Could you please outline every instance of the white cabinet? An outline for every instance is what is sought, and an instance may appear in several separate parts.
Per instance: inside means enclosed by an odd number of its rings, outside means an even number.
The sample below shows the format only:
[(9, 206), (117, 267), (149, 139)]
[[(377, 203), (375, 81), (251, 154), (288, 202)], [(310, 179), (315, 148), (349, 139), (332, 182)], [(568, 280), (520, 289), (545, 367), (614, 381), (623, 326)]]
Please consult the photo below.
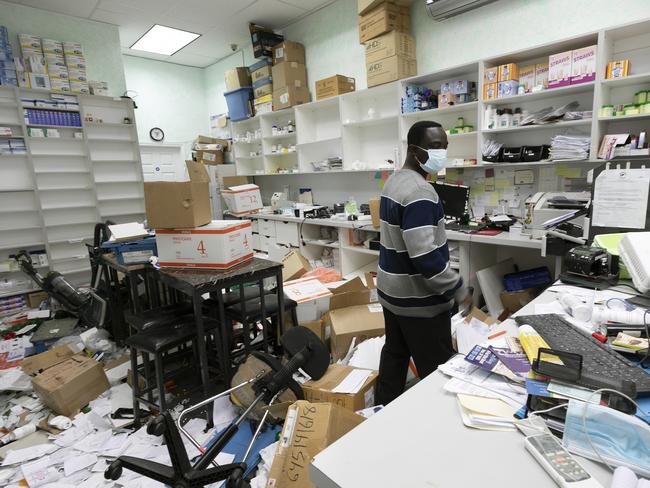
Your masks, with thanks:
[(260, 250), (264, 252), (268, 252), (270, 248), (275, 246), (277, 242), (275, 237), (260, 235)]
[(259, 219), (259, 231), (260, 235), (276, 237), (276, 221), (272, 220), (264, 219)]
[(252, 249), (255, 250), (261, 250), (261, 242), (260, 235), (256, 233), (252, 233)]
[(296, 247), (299, 247), (300, 241), (298, 231), (298, 224), (293, 222), (279, 221), (275, 222), (277, 244), (279, 244)]

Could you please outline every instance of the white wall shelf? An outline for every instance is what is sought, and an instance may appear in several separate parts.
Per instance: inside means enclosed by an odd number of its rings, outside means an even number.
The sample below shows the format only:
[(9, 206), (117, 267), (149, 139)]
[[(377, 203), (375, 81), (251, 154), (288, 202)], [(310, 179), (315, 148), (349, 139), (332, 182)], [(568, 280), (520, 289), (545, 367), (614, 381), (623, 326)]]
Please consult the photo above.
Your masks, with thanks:
[(484, 100), (483, 103), (491, 105), (505, 105), (516, 104), (539, 100), (544, 100), (557, 97), (577, 94), (593, 92), (595, 84), (593, 81), (579, 84), (556, 88), (543, 90), (538, 92), (530, 93), (491, 100)]
[[(72, 275), (72, 284), (87, 284), (90, 276), (87, 251), (83, 242), (92, 238), (94, 224), (107, 217), (115, 221), (141, 220), (144, 216), (142, 181), (142, 168), (135, 124), (117, 123), (126, 118), (135, 120), (132, 102), (110, 97), (74, 95), (79, 103), (79, 110), (52, 108), (53, 111), (79, 112), (82, 120), (80, 126), (25, 123), (24, 118), (25, 109), (46, 110), (50, 108), (25, 106), (20, 102), (22, 98), (39, 98), (48, 99), (53, 91), (1, 87), (0, 91), (5, 99), (13, 99), (15, 103), (1, 105), (0, 124), (15, 127), (16, 137), (25, 140), (26, 154), (8, 155), (4, 159), (21, 163), (0, 165), (0, 181), (16, 182), (14, 187), (0, 189), (0, 201), (16, 200), (18, 208), (9, 212), (0, 212), (0, 228), (13, 230), (0, 235), (0, 259), (5, 259), (24, 247), (44, 249), (51, 264), (50, 269)], [(117, 183), (128, 180), (139, 185), (139, 190), (131, 200), (107, 202), (98, 198), (98, 190), (102, 183)], [(62, 136), (41, 138), (28, 136), (28, 127), (58, 128)], [(104, 118), (107, 122), (98, 124), (83, 121), (86, 114)], [(6, 108), (13, 105), (14, 117)], [(81, 133), (82, 137), (72, 137), (73, 132)], [(107, 142), (119, 142), (119, 144), (102, 144)], [(120, 219), (128, 211), (127, 219)], [(22, 173), (15, 173), (18, 167)]]
[(439, 115), (459, 113), (461, 112), (476, 111), (478, 105), (478, 101), (474, 101), (461, 104), (449, 105), (451, 106), (420, 111), (402, 113), (402, 117), (407, 119), (414, 118), (424, 118), (435, 117)]
[(559, 122), (541, 125), (531, 125), (511, 127), (500, 129), (484, 129), (481, 131), (485, 134), (493, 134), (524, 131), (543, 130), (554, 130), (570, 127), (591, 126), (593, 120), (589, 119), (584, 119), (580, 120), (560, 121)]
[(650, 84), (650, 73), (640, 73), (638, 74), (633, 74), (626, 77), (621, 78), (617, 78), (605, 79), (601, 80), (601, 85), (608, 87), (621, 87), (644, 84)]
[(650, 118), (650, 114), (646, 113), (641, 114), (629, 115), (618, 116), (604, 117), (599, 117), (598, 121), (602, 121), (613, 122), (611, 121), (639, 120), (646, 119)]

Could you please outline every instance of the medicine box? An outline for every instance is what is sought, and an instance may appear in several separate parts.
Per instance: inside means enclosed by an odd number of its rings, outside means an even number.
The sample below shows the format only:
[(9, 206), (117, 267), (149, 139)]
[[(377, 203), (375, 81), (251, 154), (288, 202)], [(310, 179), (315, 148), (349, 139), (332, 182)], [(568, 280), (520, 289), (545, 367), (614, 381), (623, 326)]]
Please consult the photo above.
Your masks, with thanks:
[(28, 34), (18, 34), (19, 43), (21, 48), (21, 50), (26, 49), (33, 49), (37, 50), (42, 51), (41, 42), (41, 37)]
[(438, 108), (442, 108), (447, 107), (456, 103), (456, 97), (457, 96), (452, 93), (442, 93), (438, 95)]
[(551, 88), (555, 88), (569, 85), (571, 83), (572, 63), (572, 51), (567, 51), (549, 56), (548, 87)]
[(497, 98), (503, 98), (510, 97), (516, 95), (519, 87), (519, 82), (515, 80), (508, 81), (498, 82), (497, 93)]
[(572, 65), (571, 84), (576, 84), (594, 81), (595, 80), (596, 66), (596, 58), (597, 46), (593, 45), (584, 48), (573, 50), (572, 55)]
[(498, 81), (501, 82), (505, 81), (518, 80), (519, 76), (519, 72), (517, 64), (513, 63), (509, 63), (507, 64), (503, 64), (498, 67)]
[(214, 220), (206, 225), (200, 227), (180, 229), (156, 229), (156, 240), (159, 262), (162, 267), (187, 267), (217, 269), (226, 269), (243, 262), (253, 257), (251, 242), (252, 236), (251, 222), (247, 220), (238, 221), (228, 220)]
[(49, 75), (51, 79), (54, 78), (65, 78), (65, 79), (69, 78), (69, 72), (67, 68), (63, 66), (59, 66), (55, 65), (53, 66), (48, 66), (47, 70)]
[(45, 74), (32, 73), (28, 73), (30, 86), (31, 88), (50, 89), (51, 87), (50, 83), (49, 76)]
[(83, 82), (87, 82), (88, 80), (85, 69), (75, 68), (68, 68), (70, 81), (71, 80)]
[(27, 56), (23, 59), (25, 59), (25, 64), (27, 69), (30, 73), (43, 74), (47, 74), (47, 71), (44, 58), (41, 56)]
[(66, 92), (70, 92), (71, 90), (70, 81), (66, 78), (50, 78), (51, 91)]
[(83, 49), (81, 44), (76, 42), (63, 42), (63, 50), (66, 55), (70, 55), (83, 56)]
[(524, 66), (519, 69), (519, 85), (524, 87), (525, 92), (529, 93), (535, 85), (535, 74), (536, 64)]
[(253, 184), (244, 184), (246, 185), (241, 185), (229, 187), (227, 190), (222, 190), (222, 195), (231, 214), (236, 215), (242, 215), (258, 209), (262, 208), (262, 201), (260, 191), (258, 186)]
[(456, 95), (469, 94), (476, 91), (476, 83), (468, 80), (456, 80), (452, 82), (452, 88), (451, 92)]
[(65, 54), (65, 62), (69, 69), (71, 68), (86, 69), (86, 64), (84, 56), (80, 56)]
[(88, 82), (84, 81), (70, 80), (70, 87), (72, 92), (81, 93), (90, 93)]
[(440, 94), (444, 94), (453, 93), (453, 81), (442, 81), (440, 87)]
[(495, 67), (491, 68), (485, 68), (484, 73), (484, 87), (486, 84), (497, 83), (498, 81), (498, 67)]
[(612, 61), (608, 63), (606, 73), (606, 79), (616, 78), (620, 78), (628, 76), (630, 68), (630, 63), (629, 59), (626, 59), (618, 61)]
[(48, 67), (53, 66), (57, 66), (66, 67), (65, 59), (63, 55), (57, 54), (45, 53), (44, 56), (45, 62)]
[(541, 86), (547, 89), (548, 85), (548, 77), (549, 67), (548, 63), (539, 63), (535, 65), (535, 86)]
[(486, 100), (492, 100), (497, 98), (497, 92), (498, 94), (497, 88), (498, 84), (496, 82), (494, 83), (488, 83), (484, 84), (483, 89), (483, 99)]
[(42, 49), (44, 53), (50, 53), (63, 55), (63, 43), (60, 41), (49, 39), (43, 38), (41, 42)]

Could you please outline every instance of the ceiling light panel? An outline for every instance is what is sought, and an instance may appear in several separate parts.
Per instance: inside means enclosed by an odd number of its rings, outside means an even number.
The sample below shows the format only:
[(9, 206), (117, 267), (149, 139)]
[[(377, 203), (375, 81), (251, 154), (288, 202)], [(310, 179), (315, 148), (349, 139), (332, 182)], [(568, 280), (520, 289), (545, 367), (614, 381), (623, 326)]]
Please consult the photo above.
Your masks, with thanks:
[(200, 36), (200, 34), (194, 33), (156, 24), (131, 46), (131, 49), (171, 56)]

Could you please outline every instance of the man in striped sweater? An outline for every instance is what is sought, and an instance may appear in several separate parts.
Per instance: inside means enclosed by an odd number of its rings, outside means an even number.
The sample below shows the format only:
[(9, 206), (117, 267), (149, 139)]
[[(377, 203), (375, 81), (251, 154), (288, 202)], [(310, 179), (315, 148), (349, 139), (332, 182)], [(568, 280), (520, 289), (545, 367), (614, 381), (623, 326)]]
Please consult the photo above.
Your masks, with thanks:
[(455, 300), (467, 299), (461, 277), (450, 266), (442, 203), (432, 185), (426, 181), (427, 174), (436, 175), (446, 164), (447, 135), (439, 123), (423, 120), (414, 124), (409, 131), (407, 154), (403, 167), (389, 178), (382, 192), (380, 205), (381, 231), (381, 243), (377, 283), (379, 298), (384, 310), (386, 341), (381, 354), (377, 399), (379, 404), (387, 404), (403, 392), (405, 385), (409, 358), (413, 357), (420, 379), (425, 377), (452, 356), (450, 314)]

